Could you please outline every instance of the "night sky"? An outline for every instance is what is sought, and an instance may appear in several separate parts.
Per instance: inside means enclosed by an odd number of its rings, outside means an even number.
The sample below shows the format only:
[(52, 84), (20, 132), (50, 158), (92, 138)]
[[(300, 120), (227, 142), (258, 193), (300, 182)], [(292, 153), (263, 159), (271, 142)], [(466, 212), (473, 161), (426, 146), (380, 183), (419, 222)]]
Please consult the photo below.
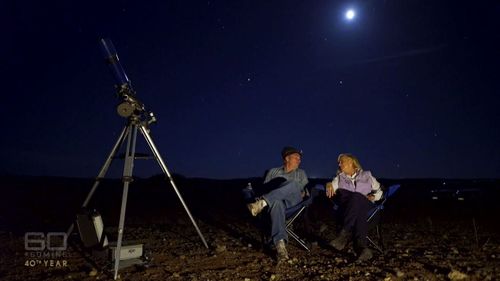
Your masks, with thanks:
[[(338, 153), (349, 152), (358, 156), (365, 169), (382, 178), (500, 178), (500, 85), (500, 1), (375, 0), (371, 1), (120, 1), (98, 1), (2, 1), (0, 5), (2, 102), (3, 130), (1, 141), (0, 174), (95, 177), (125, 124), (125, 119), (116, 114), (117, 99), (114, 88), (115, 81), (103, 59), (98, 39), (105, 37), (112, 40), (138, 96), (159, 120), (152, 128), (152, 137), (171, 171), (189, 177), (230, 178), (261, 176), (267, 168), (281, 165), (280, 150), (285, 145), (296, 146), (304, 151), (302, 166), (310, 177), (332, 177), (336, 170)], [(146, 177), (162, 172), (154, 161), (137, 161), (135, 167), (136, 175)], [(116, 160), (109, 175), (119, 175), (123, 164)], [(343, 16), (349, 6), (357, 11), (351, 22)], [(147, 152), (147, 147), (141, 140), (136, 151)]]

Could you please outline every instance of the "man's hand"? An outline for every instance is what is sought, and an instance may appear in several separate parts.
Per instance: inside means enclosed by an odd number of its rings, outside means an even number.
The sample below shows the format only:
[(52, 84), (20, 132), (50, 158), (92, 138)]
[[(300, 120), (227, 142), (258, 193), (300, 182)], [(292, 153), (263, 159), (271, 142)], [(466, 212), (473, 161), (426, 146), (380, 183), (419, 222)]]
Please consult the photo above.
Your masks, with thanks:
[(333, 188), (332, 182), (328, 182), (326, 185), (326, 196), (329, 198), (333, 197), (335, 194), (335, 192)]
[(370, 194), (366, 196), (369, 201), (374, 202), (375, 198), (375, 196), (376, 195)]

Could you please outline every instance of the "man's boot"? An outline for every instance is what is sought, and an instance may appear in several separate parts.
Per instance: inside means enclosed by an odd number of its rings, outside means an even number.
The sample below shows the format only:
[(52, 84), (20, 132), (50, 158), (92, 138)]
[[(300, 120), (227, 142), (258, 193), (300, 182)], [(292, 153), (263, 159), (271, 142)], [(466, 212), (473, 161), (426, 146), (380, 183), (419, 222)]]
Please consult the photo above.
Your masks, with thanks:
[(257, 216), (264, 208), (267, 204), (265, 200), (261, 199), (258, 199), (256, 202), (247, 204), (247, 207), (253, 216)]
[(276, 245), (277, 255), (277, 259), (278, 263), (283, 262), (289, 259), (288, 253), (286, 247), (285, 242), (282, 238), (281, 240), (277, 241)]

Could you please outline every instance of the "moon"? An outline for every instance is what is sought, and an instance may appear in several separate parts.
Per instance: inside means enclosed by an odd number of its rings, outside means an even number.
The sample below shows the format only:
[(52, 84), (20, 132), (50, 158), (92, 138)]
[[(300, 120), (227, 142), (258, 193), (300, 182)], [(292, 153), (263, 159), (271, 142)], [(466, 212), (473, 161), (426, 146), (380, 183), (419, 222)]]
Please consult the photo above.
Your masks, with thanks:
[(345, 18), (348, 20), (353, 20), (355, 18), (356, 14), (354, 10), (352, 9), (348, 9), (350, 10), (347, 10), (345, 14)]

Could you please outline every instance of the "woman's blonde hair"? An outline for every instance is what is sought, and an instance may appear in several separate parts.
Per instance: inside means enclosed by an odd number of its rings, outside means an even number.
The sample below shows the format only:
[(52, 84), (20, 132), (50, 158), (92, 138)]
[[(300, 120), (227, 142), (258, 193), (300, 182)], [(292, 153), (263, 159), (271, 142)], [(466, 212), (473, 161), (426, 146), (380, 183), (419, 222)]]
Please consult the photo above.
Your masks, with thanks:
[(341, 158), (344, 157), (351, 159), (354, 167), (356, 171), (361, 170), (362, 168), (360, 163), (358, 159), (353, 155), (349, 153), (343, 153), (338, 156), (337, 162), (340, 162)]

